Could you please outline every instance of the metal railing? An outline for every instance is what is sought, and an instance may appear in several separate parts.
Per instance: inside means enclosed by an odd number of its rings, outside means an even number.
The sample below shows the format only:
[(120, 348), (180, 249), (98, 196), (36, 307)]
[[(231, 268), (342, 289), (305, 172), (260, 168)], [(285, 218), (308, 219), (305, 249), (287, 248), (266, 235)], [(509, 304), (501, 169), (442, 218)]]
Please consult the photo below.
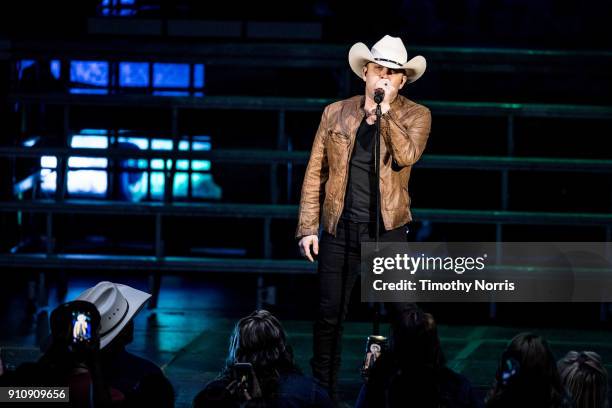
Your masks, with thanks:
[[(216, 150), (205, 152), (156, 151), (124, 152), (119, 150), (73, 149), (52, 148), (39, 150), (34, 149), (2, 148), (0, 154), (15, 157), (23, 155), (39, 155), (43, 152), (59, 156), (57, 200), (63, 200), (65, 193), (64, 173), (68, 155), (74, 154), (115, 159), (132, 157), (184, 159), (203, 158), (218, 161), (237, 162), (257, 164), (270, 164), (271, 204), (279, 203), (278, 174), (278, 165), (284, 163), (306, 163), (308, 152), (290, 151), (289, 138), (285, 129), (286, 112), (322, 111), (323, 107), (335, 100), (322, 98), (255, 97), (239, 96), (175, 97), (162, 97), (146, 95), (96, 95), (36, 94), (11, 94), (8, 101), (30, 104), (61, 105), (64, 110), (64, 125), (67, 136), (70, 128), (70, 108), (77, 106), (138, 106), (144, 108), (166, 108), (171, 110), (170, 134), (173, 140), (177, 140), (181, 111), (195, 109), (252, 110), (278, 111), (276, 142), (277, 150), (271, 151)], [(492, 170), (501, 171), (501, 211), (507, 211), (509, 207), (509, 171), (568, 171), (610, 173), (610, 161), (604, 160), (533, 158), (512, 157), (514, 152), (514, 122), (517, 117), (612, 119), (612, 107), (600, 106), (475, 102), (419, 101), (432, 110), (433, 115), (474, 116), (492, 116), (506, 119), (506, 157), (477, 156), (433, 156), (425, 155), (418, 165), (427, 168), (450, 168)], [(269, 219), (265, 219), (264, 236), (264, 255), (267, 259), (271, 256), (270, 231)], [(170, 202), (175, 165), (167, 172), (165, 202)], [(495, 236), (498, 241), (503, 240), (502, 223), (497, 223)], [(606, 236), (610, 237), (610, 230), (606, 227)]]

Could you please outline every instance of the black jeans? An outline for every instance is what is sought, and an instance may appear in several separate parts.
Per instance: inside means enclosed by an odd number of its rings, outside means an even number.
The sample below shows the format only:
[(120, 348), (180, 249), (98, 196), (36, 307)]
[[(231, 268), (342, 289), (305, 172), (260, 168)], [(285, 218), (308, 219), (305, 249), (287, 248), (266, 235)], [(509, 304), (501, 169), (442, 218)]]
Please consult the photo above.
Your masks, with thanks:
[[(317, 319), (314, 325), (313, 338), (313, 356), (311, 360), (313, 375), (323, 387), (327, 388), (332, 397), (336, 397), (337, 378), (341, 360), (341, 341), (343, 330), (343, 323), (347, 312), (352, 291), (357, 281), (360, 277), (360, 266), (361, 242), (375, 242), (375, 224), (361, 223), (340, 220), (337, 229), (336, 237), (324, 231), (321, 238), (318, 259), (319, 289), (319, 307)], [(407, 226), (385, 232), (382, 222), (379, 242), (407, 242)], [(386, 304), (387, 309), (392, 313), (397, 308), (404, 308), (406, 304)]]

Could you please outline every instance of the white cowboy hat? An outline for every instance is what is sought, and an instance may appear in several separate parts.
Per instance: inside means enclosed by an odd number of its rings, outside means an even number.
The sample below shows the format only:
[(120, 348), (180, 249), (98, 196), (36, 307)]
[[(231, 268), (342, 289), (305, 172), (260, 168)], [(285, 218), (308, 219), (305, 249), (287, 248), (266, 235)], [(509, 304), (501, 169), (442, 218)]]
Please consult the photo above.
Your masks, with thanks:
[(350, 50), (348, 56), (349, 63), (354, 73), (361, 78), (364, 79), (362, 68), (369, 62), (373, 62), (386, 67), (396, 69), (405, 69), (408, 78), (407, 82), (410, 83), (415, 81), (422, 76), (426, 68), (426, 62), (425, 58), (419, 55), (414, 57), (408, 61), (408, 55), (405, 47), (402, 41), (399, 37), (393, 37), (386, 35), (381, 39), (370, 50), (365, 44), (360, 42), (353, 45)]
[(83, 300), (94, 304), (101, 316), (100, 341), (100, 349), (106, 347), (121, 331), (132, 318), (139, 312), (151, 295), (142, 291), (133, 288), (126, 285), (103, 281), (81, 293), (76, 300)]

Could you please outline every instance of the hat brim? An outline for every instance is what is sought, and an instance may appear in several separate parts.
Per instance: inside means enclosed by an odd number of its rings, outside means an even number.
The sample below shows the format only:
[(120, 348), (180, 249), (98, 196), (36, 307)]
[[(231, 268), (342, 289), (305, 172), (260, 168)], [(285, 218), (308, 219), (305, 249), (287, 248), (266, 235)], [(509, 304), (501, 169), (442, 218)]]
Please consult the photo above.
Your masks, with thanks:
[(116, 284), (117, 287), (127, 301), (129, 306), (128, 311), (122, 320), (117, 326), (100, 338), (100, 349), (102, 349), (108, 345), (121, 331), (143, 307), (152, 295), (147, 293), (122, 284)]
[(351, 69), (359, 78), (364, 79), (362, 68), (369, 62), (373, 62), (382, 66), (395, 69), (405, 69), (408, 83), (414, 82), (422, 76), (426, 69), (426, 62), (425, 58), (419, 55), (414, 57), (402, 65), (387, 61), (377, 61), (365, 44), (360, 42), (353, 45), (349, 51), (348, 58)]

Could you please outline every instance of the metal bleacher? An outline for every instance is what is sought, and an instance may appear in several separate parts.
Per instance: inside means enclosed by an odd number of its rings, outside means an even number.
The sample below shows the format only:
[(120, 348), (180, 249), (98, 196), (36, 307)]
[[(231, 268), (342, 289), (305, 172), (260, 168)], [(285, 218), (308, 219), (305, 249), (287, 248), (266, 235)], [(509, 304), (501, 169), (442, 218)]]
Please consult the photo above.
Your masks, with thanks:
[[(302, 274), (315, 273), (314, 265), (295, 259), (272, 259), (272, 248), (274, 239), (290, 239), (273, 236), (271, 225), (273, 219), (297, 219), (297, 204), (280, 204), (278, 189), (279, 165), (307, 163), (309, 152), (288, 150), (285, 128), (285, 112), (318, 112), (334, 99), (317, 98), (234, 96), (177, 97), (124, 94), (96, 95), (78, 95), (53, 92), (23, 92), (16, 90), (9, 95), (8, 104), (21, 106), (20, 114), (25, 115), (24, 105), (55, 105), (63, 109), (65, 136), (69, 137), (71, 129), (70, 112), (74, 107), (137, 107), (143, 110), (155, 108), (169, 111), (171, 135), (177, 141), (182, 110), (201, 110), (270, 111), (278, 113), (277, 149), (214, 149), (210, 151), (130, 151), (115, 149), (77, 149), (66, 147), (19, 147), (14, 135), (0, 147), (0, 158), (7, 158), (14, 165), (20, 159), (50, 155), (58, 157), (58, 186), (54, 199), (26, 199), (14, 193), (13, 199), (0, 202), (0, 212), (11, 214), (43, 214), (46, 218), (46, 249), (38, 253), (0, 253), (0, 266), (12, 268), (137, 270), (150, 273), (155, 281), (152, 291), (158, 291), (160, 274), (185, 271), (206, 272), (249, 272), (262, 276), (275, 273)], [(501, 210), (482, 210), (414, 208), (415, 220), (427, 220), (436, 223), (490, 224), (495, 226), (497, 238), (501, 240), (504, 225), (589, 225), (603, 228), (607, 240), (612, 240), (612, 213), (596, 213), (509, 211), (508, 171), (612, 173), (612, 160), (601, 159), (513, 157), (514, 119), (520, 117), (547, 118), (572, 118), (612, 120), (612, 106), (419, 100), (431, 109), (434, 116), (485, 116), (505, 118), (507, 156), (425, 155), (416, 167), (436, 169), (460, 169), (497, 171), (500, 175)], [(106, 157), (111, 161), (124, 158), (205, 159), (217, 163), (245, 163), (270, 166), (269, 180), (271, 197), (268, 204), (197, 202), (174, 202), (171, 191), (167, 191), (162, 202), (128, 202), (112, 200), (85, 200), (66, 197), (65, 176), (68, 156)], [(22, 58), (41, 59), (104, 58), (110, 61), (128, 57), (132, 59), (193, 61), (213, 65), (245, 64), (256, 67), (273, 63), (299, 68), (317, 65), (342, 72), (341, 93), (347, 94), (349, 69), (345, 67), (345, 47), (314, 45), (293, 48), (266, 44), (244, 45), (210, 45), (162, 47), (158, 45), (136, 46), (123, 43), (112, 44), (108, 41), (97, 43), (38, 43), (24, 42), (7, 44), (1, 53), (10, 63)], [(154, 252), (151, 256), (59, 253), (54, 246), (54, 217), (58, 214), (97, 214), (150, 216), (155, 227)], [(247, 218), (263, 220), (263, 255), (258, 259), (169, 256), (165, 253), (163, 237), (164, 222), (173, 217)], [(506, 72), (513, 69), (534, 72), (556, 66), (561, 70), (580, 59), (582, 63), (604, 59), (609, 65), (612, 57), (609, 53), (570, 53), (522, 50), (462, 49), (423, 47), (418, 51), (427, 55), (431, 65), (449, 71), (456, 69), (473, 72)], [(166, 189), (173, 185), (174, 170), (166, 168)], [(567, 63), (559, 68), (559, 60)]]

